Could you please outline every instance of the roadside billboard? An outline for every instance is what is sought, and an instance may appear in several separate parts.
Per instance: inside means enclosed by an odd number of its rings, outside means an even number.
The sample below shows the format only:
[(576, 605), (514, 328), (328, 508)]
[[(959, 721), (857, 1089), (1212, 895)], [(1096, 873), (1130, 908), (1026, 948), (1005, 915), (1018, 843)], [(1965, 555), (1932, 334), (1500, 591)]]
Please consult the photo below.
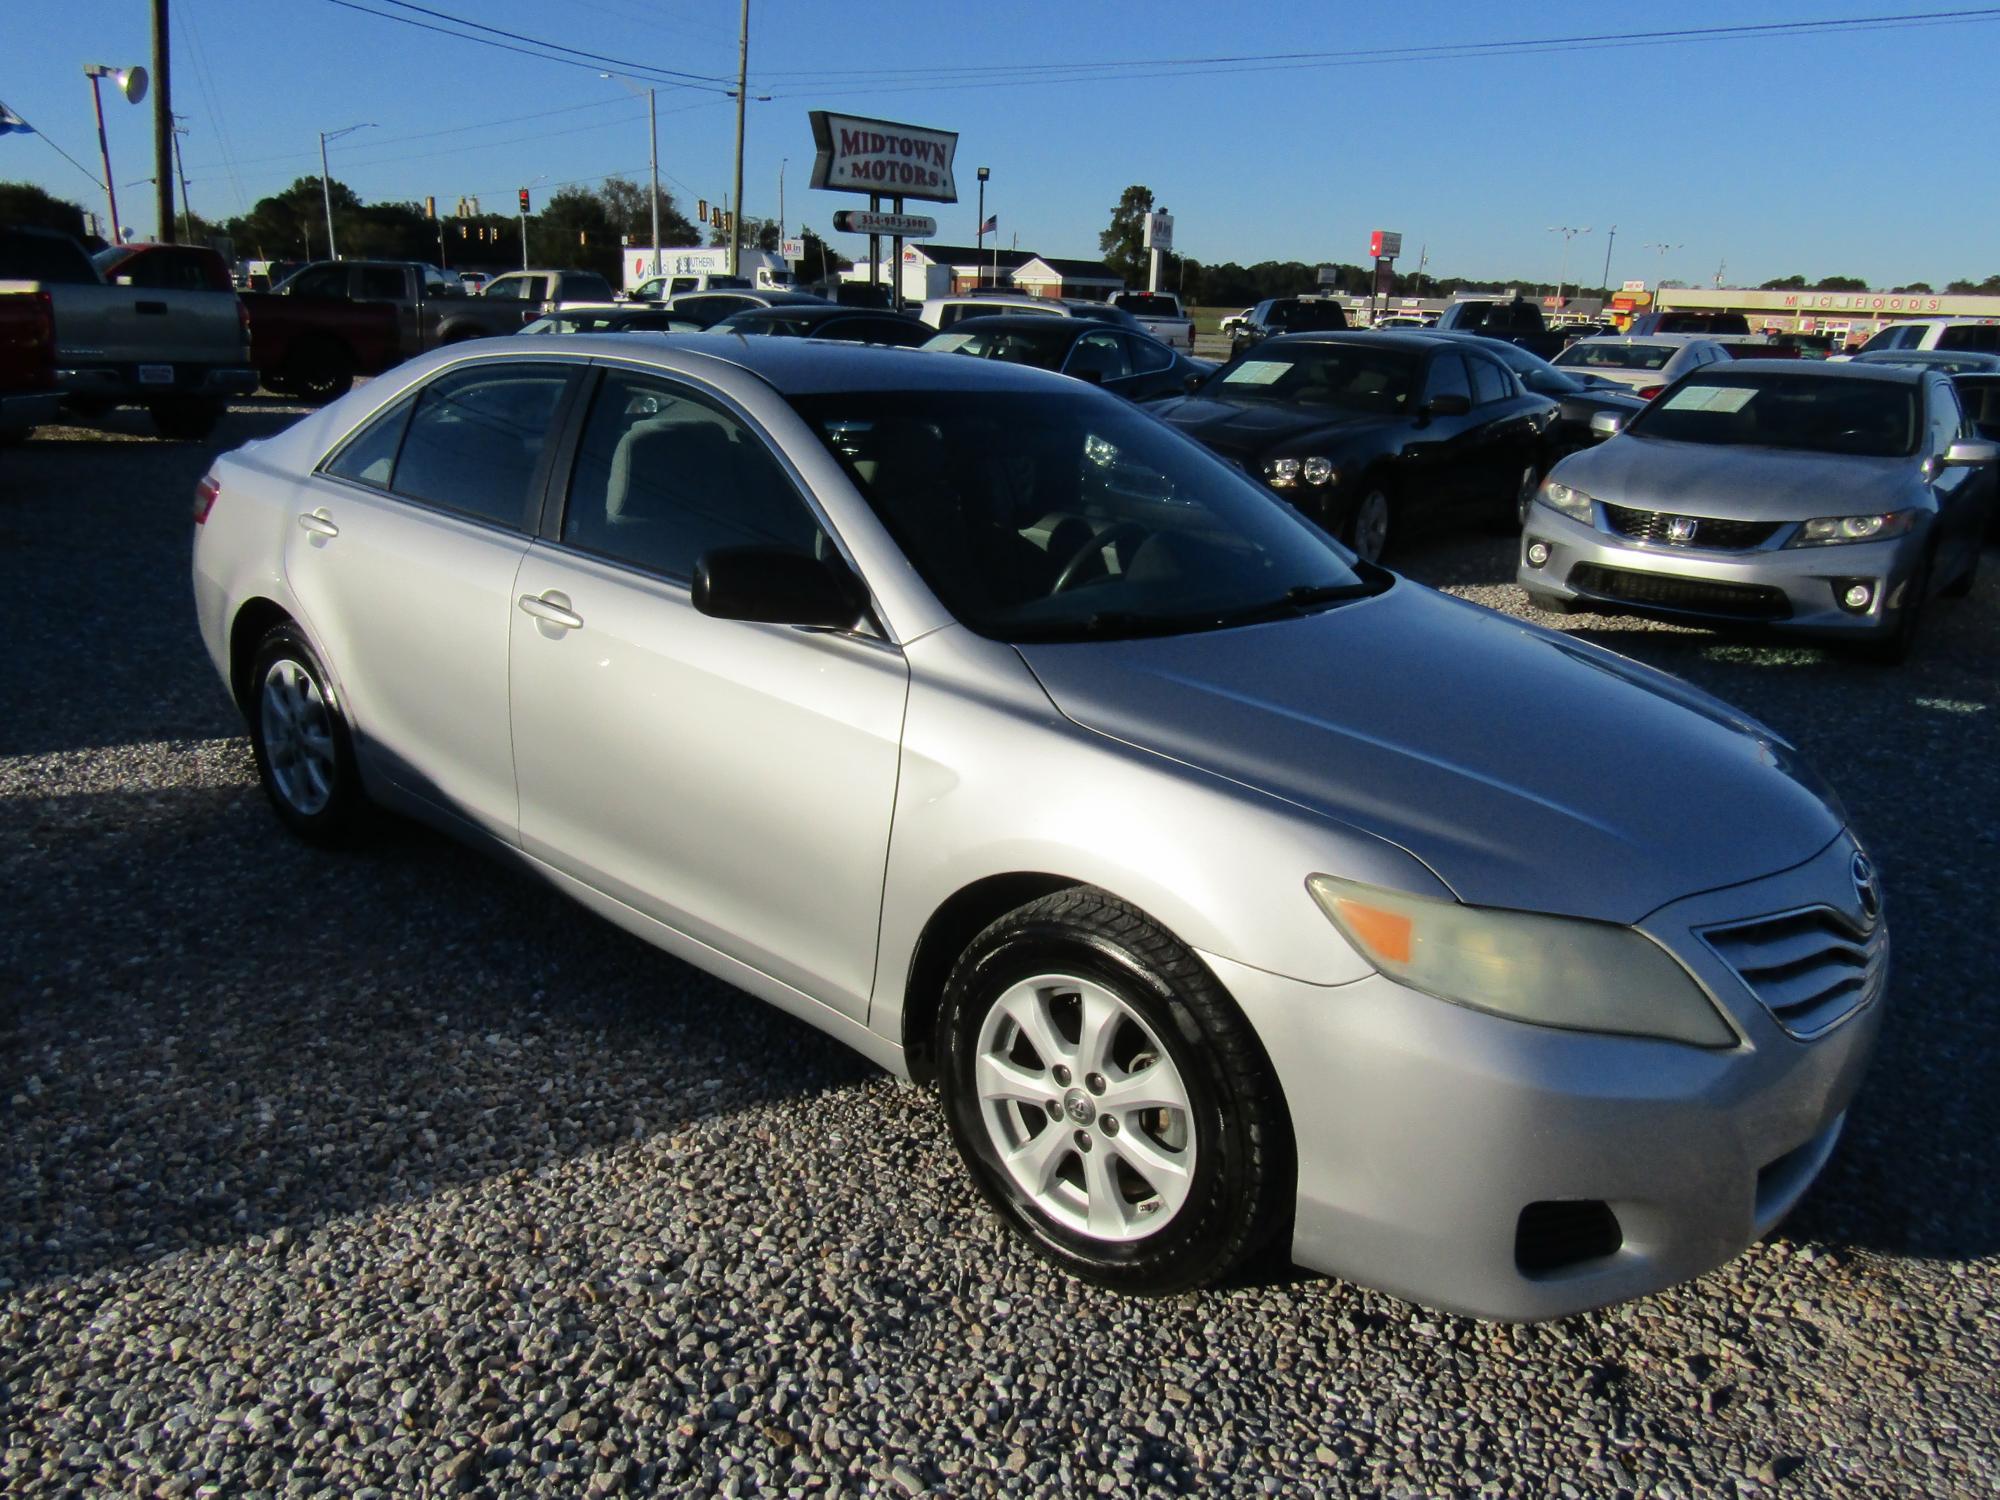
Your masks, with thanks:
[(817, 150), (810, 186), (818, 189), (951, 203), (958, 201), (953, 168), (958, 133), (894, 122), (814, 110), (808, 113)]

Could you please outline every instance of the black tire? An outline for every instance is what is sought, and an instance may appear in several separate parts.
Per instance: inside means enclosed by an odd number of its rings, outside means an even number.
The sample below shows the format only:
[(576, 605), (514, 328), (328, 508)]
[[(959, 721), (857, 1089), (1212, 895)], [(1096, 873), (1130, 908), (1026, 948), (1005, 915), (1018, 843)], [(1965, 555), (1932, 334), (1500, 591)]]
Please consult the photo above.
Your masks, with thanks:
[[(261, 783), (281, 821), (300, 838), (326, 847), (352, 844), (366, 828), (367, 806), (354, 755), (351, 734), (325, 671), (309, 643), (295, 625), (287, 621), (270, 629), (259, 642), (244, 689), (244, 708)], [(281, 730), (282, 708), (267, 700), (285, 695), (272, 678), (289, 668), (310, 682), (309, 705), (323, 723), (327, 762), (323, 777), (310, 777), (285, 742)], [(323, 789), (323, 797), (309, 794)]]
[(1366, 475), (1356, 486), (1355, 499), (1349, 509), (1339, 533), (1341, 540), (1364, 561), (1379, 563), (1389, 555), (1397, 540), (1395, 496), (1387, 482), (1377, 475)]
[(1523, 591), (1530, 605), (1535, 609), (1552, 614), (1567, 615), (1576, 612), (1578, 606), (1574, 601), (1524, 587)]
[(315, 339), (304, 344), (292, 353), (282, 374), (285, 389), (313, 405), (325, 404), (345, 394), (353, 387), (354, 373), (351, 355), (343, 345), (328, 339)]
[[(1288, 1217), (1295, 1178), (1287, 1112), (1263, 1049), (1232, 1000), (1190, 951), (1141, 912), (1102, 891), (1081, 887), (1057, 892), (1013, 911), (979, 933), (958, 960), (947, 982), (939, 1023), (940, 1085), (950, 1129), (978, 1188), (1005, 1221), (1051, 1262), (1086, 1280), (1132, 1295), (1166, 1295), (1214, 1282), (1268, 1242)], [(1128, 1035), (1156, 1040), (1184, 1087), (1194, 1163), (1183, 1198), (1157, 1227), (1123, 1240), (1098, 1237), (1063, 1223), (1020, 1187), (1003, 1164), (975, 1084), (981, 1033), (990, 1011), (1021, 980), (1050, 974), (1072, 976), (1116, 997), (1142, 1024)], [(1093, 1122), (1115, 1143), (1109, 1110), (1075, 1130), (1067, 1114), (1042, 1126), (1073, 1137), (1090, 1136)], [(1066, 1146), (1061, 1151), (1080, 1172), (1084, 1159)], [(1105, 1147), (1106, 1164), (1119, 1148)]]
[(1968, 596), (1972, 591), (1976, 581), (1982, 557), (1982, 548), (1975, 546), (1965, 567), (1958, 577), (1940, 589), (1940, 597), (1961, 598)]
[(226, 411), (225, 402), (211, 397), (170, 397), (149, 402), (147, 408), (156, 431), (161, 438), (174, 441), (202, 441), (211, 435)]
[(1918, 571), (1906, 586), (1906, 603), (1899, 612), (1895, 626), (1869, 641), (1857, 645), (1857, 653), (1865, 659), (1880, 665), (1899, 665), (1907, 661), (1913, 653), (1929, 593), (1935, 557), (1927, 552)]

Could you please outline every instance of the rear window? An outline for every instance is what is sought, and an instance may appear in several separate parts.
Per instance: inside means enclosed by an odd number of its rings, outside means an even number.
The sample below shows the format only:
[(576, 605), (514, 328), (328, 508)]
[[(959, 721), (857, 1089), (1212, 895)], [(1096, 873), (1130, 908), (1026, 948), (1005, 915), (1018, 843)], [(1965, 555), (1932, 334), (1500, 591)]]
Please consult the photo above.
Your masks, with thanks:
[(1122, 294), (1112, 299), (1113, 305), (1138, 317), (1175, 318), (1184, 316), (1175, 298), (1153, 294)]
[(2000, 325), (1988, 324), (1948, 326), (1941, 330), (1935, 348), (1953, 350), (2000, 351)]
[(567, 300), (594, 300), (613, 301), (613, 292), (608, 280), (595, 273), (565, 273), (560, 280), (560, 296)]
[(0, 278), (32, 280), (57, 284), (94, 284), (101, 280), (80, 246), (63, 236), (14, 232), (0, 234)]
[(1554, 361), (1558, 366), (1636, 371), (1657, 371), (1663, 369), (1680, 349), (1680, 345), (1663, 345), (1583, 342), (1570, 345)]

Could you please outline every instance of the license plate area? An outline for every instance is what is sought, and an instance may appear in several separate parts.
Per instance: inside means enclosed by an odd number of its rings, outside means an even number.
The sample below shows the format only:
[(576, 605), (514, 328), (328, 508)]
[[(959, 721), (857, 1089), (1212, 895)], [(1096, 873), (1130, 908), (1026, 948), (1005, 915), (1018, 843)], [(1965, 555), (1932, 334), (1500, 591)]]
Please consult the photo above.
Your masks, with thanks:
[(174, 368), (171, 364), (143, 364), (138, 366), (138, 382), (143, 385), (173, 385), (175, 377)]

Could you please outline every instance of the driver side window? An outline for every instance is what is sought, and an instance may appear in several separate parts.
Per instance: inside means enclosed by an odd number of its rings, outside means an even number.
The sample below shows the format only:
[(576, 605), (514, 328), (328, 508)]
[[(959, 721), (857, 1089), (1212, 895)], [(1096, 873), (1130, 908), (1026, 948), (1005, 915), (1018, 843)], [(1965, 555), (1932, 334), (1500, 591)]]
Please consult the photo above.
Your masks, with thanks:
[(1462, 357), (1457, 352), (1442, 352), (1433, 356), (1427, 371), (1419, 405), (1428, 403), (1440, 396), (1455, 395), (1471, 403), (1471, 391)]

